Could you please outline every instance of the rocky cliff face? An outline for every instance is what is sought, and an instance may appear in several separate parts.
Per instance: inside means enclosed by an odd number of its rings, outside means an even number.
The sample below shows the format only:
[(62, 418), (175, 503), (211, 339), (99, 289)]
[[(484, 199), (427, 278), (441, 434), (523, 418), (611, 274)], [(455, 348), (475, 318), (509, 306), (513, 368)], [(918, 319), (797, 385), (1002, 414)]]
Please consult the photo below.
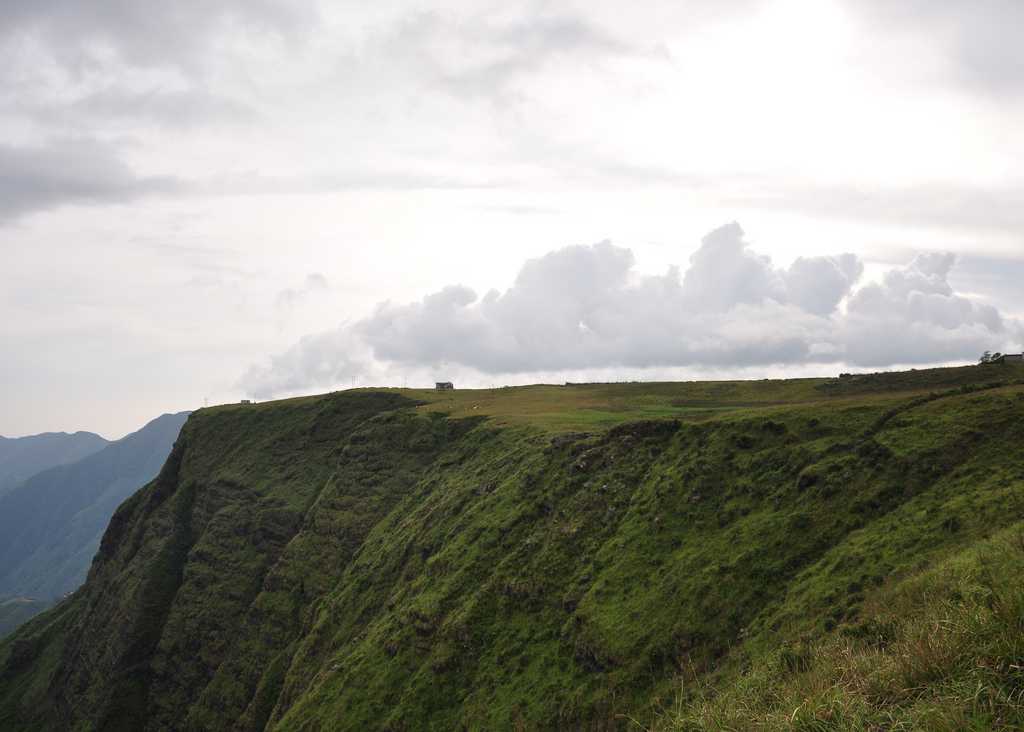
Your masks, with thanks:
[(820, 634), (857, 615), (864, 589), (932, 554), (1022, 516), (1024, 399), (1015, 388), (782, 409), (696, 423), (669, 421), (626, 424), (599, 434), (559, 435), (421, 412), (397, 393), (351, 392), (268, 404), (201, 410), (188, 421), (159, 477), (117, 509), (83, 588), (0, 645), (0, 727), (7, 729), (254, 730), (622, 727), (625, 712), (642, 715), (673, 693), (679, 671), (714, 672), (792, 628)]

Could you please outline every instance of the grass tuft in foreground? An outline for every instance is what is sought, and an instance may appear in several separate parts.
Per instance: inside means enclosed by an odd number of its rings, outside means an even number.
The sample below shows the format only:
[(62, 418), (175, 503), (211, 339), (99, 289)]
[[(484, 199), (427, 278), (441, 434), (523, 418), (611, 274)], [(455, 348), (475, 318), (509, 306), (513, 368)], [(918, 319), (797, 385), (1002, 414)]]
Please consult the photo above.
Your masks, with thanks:
[(765, 656), (736, 680), (717, 691), (696, 673), (684, 682), (678, 705), (659, 719), (652, 729), (661, 731), (718, 730), (983, 730), (1024, 728), (1024, 585), (1020, 582), (1024, 558), (1024, 525), (1019, 524), (957, 556), (878, 591), (866, 601), (860, 622), (839, 627), (837, 634), (816, 642), (796, 641)]

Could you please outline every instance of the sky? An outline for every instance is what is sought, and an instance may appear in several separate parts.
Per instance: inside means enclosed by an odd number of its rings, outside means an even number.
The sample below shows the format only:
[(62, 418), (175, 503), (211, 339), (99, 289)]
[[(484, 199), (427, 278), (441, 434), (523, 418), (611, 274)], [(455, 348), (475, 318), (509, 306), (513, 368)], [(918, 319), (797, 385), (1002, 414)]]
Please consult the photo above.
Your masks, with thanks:
[(551, 2), (319, 2), (315, 0), (188, 0), (158, 4), (119, 0), (9, 0), (0, 7), (0, 435), (88, 429), (115, 439), (163, 413), (248, 398), (267, 399), (361, 385), (420, 386), (451, 379), (459, 386), (620, 379), (761, 378), (973, 362), (981, 352), (1024, 349), (1024, 135), (1024, 45), (1018, 42), (1024, 7), (1018, 0), (701, 0), (623, 4), (596, 0)]

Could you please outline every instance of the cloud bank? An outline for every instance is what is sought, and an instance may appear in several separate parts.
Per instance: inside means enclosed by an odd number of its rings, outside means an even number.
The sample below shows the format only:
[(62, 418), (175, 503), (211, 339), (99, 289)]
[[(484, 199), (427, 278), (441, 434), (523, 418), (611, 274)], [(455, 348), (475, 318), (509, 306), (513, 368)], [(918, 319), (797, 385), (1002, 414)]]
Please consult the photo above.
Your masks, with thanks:
[(166, 176), (139, 176), (120, 159), (114, 146), (90, 139), (65, 139), (34, 147), (15, 147), (0, 143), (0, 223), (25, 213), (68, 203), (123, 203), (151, 193), (175, 193), (182, 189), (181, 182)]
[(27, 39), (42, 43), (58, 62), (79, 71), (85, 65), (103, 63), (112, 54), (136, 66), (171, 66), (198, 73), (200, 63), (216, 50), (217, 41), (225, 32), (240, 29), (282, 36), (297, 33), (309, 26), (317, 16), (312, 2), (281, 3), (274, 0), (185, 0), (173, 3), (146, 4), (125, 0), (107, 0), (101, 3), (84, 4), (73, 0), (8, 0), (1, 11), (0, 44), (8, 41), (21, 42)]
[(490, 291), (482, 296), (464, 285), (451, 285), (412, 303), (382, 302), (369, 316), (326, 333), (308, 336), (265, 364), (251, 367), (241, 385), (258, 398), (367, 379), (388, 369), (459, 368), (487, 375), (518, 375), (585, 370), (693, 367), (733, 370), (749, 367), (820, 363), (878, 367), (894, 364), (925, 364), (970, 359), (985, 349), (1005, 349), (1024, 340), (1020, 323), (1002, 316), (996, 309), (956, 293), (947, 281), (956, 259), (950, 254), (926, 254), (858, 289), (864, 264), (852, 254), (800, 258), (784, 269), (752, 250), (739, 225), (733, 222), (706, 235), (684, 274), (674, 267), (661, 276), (639, 275), (631, 251), (606, 242), (565, 248), (526, 262), (507, 292)]
[(939, 39), (946, 46), (950, 64), (963, 87), (975, 94), (980, 91), (999, 94), (1018, 93), (1024, 88), (1024, 48), (1019, 42), (1018, 30), (1024, 20), (1024, 5), (1014, 0), (988, 0), (978, 3), (965, 3), (952, 0), (906, 0), (896, 3), (879, 0), (847, 2), (851, 11), (862, 15), (873, 25), (884, 28), (907, 29)]

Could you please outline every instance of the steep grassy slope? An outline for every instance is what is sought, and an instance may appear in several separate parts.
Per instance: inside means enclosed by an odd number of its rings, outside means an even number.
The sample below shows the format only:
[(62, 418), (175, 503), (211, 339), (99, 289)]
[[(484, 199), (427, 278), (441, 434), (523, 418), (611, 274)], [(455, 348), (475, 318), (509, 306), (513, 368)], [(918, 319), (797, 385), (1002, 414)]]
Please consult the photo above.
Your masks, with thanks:
[[(1024, 370), (972, 368), (874, 378), (718, 385), (637, 385), (546, 387), (447, 394), (356, 391), (260, 405), (202, 410), (191, 417), (160, 476), (115, 513), (84, 588), (0, 644), (0, 727), (7, 729), (400, 729), (617, 728), (660, 717), (689, 675), (724, 685), (795, 639), (826, 642), (870, 614), (869, 597), (888, 584), (1024, 518)], [(666, 722), (690, 725), (689, 710)], [(672, 418), (632, 421), (653, 411)]]
[(72, 434), (64, 433), (47, 433), (19, 438), (10, 438), (0, 437), (0, 497), (30, 477), (44, 470), (60, 465), (73, 463), (98, 451), (109, 443), (99, 435), (87, 432), (77, 432)]
[(78, 587), (83, 581), (110, 518), (120, 503), (155, 476), (166, 458), (188, 413), (161, 416), (137, 431), (72, 464), (58, 466), (41, 472), (0, 498), (0, 595), (30, 596), (46, 600), (56, 599)]
[(713, 681), (695, 674), (685, 677), (677, 704), (658, 719), (652, 728), (667, 732), (690, 730), (950, 730), (1024, 730), (1024, 584), (1020, 581), (1024, 564), (1024, 523), (1019, 523), (917, 572), (869, 592), (862, 614), (832, 634), (816, 638), (798, 637), (752, 659), (748, 671), (725, 678), (717, 689)]

